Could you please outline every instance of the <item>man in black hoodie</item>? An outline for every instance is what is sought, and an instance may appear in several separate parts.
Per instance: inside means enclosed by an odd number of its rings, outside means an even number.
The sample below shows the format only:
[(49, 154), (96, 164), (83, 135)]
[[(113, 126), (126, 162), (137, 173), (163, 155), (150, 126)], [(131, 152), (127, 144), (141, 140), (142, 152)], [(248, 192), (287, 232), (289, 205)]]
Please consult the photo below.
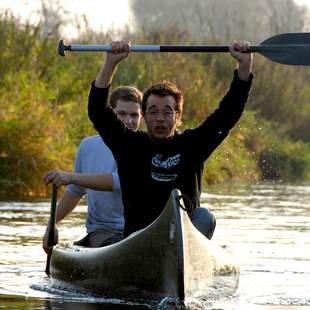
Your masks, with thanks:
[(252, 55), (246, 52), (249, 47), (249, 43), (244, 41), (235, 42), (230, 45), (230, 53), (237, 61), (238, 65), (235, 71), (230, 88), (220, 103), (219, 107), (197, 128), (189, 129), (181, 133), (177, 129), (181, 122), (183, 107), (183, 96), (181, 91), (173, 84), (167, 81), (161, 81), (153, 85), (144, 92), (142, 104), (142, 111), (148, 132), (138, 131), (134, 132), (123, 125), (107, 104), (109, 89), (117, 64), (129, 55), (129, 42), (113, 42), (112, 51), (107, 53), (105, 62), (101, 68), (90, 90), (88, 111), (95, 128), (112, 151), (118, 165), (118, 169), (122, 191), (122, 195), (125, 212), (125, 224), (124, 233), (125, 237), (137, 230), (144, 228), (155, 220), (163, 209), (173, 188), (178, 188), (186, 198), (185, 204), (193, 210), (188, 213), (197, 229), (210, 239), (213, 234), (215, 226), (215, 220), (212, 214), (205, 208), (199, 208), (199, 202), (201, 191), (201, 178), (203, 173), (204, 163), (211, 154), (224, 139), (239, 119), (244, 109), (248, 96), (253, 76), (251, 72), (252, 62)]

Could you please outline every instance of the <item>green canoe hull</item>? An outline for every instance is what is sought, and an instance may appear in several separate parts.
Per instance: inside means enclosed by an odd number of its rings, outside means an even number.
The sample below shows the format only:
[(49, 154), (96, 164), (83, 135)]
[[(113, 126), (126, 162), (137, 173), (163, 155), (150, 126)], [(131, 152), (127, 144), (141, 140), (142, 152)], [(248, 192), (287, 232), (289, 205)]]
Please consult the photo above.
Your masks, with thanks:
[[(211, 242), (198, 231), (192, 224), (186, 212), (181, 207), (183, 203), (178, 190), (174, 190), (161, 214), (154, 222), (144, 229), (115, 244), (99, 248), (88, 248), (77, 246), (57, 246), (53, 251), (50, 270), (52, 283), (55, 287), (62, 287), (70, 290), (86, 292), (98, 296), (113, 298), (159, 300), (165, 297), (171, 297), (182, 301), (187, 297), (207, 296), (206, 295), (215, 275), (223, 266), (216, 258)], [(231, 268), (234, 274), (238, 269)]]

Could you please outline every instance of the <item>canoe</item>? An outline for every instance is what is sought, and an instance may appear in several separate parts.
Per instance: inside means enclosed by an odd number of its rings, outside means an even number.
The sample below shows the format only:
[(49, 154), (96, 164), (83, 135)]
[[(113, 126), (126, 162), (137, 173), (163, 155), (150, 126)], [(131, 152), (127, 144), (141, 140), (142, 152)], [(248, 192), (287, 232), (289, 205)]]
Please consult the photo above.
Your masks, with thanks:
[(238, 274), (238, 265), (227, 264), (225, 255), (219, 255), (212, 243), (193, 226), (184, 208), (182, 199), (178, 190), (173, 190), (164, 209), (158, 218), (146, 228), (136, 232), (120, 242), (100, 248), (89, 248), (73, 245), (58, 245), (54, 250), (51, 258), (50, 279), (53, 287), (89, 293), (95, 296), (125, 299), (153, 300), (158, 301), (168, 297), (182, 302), (188, 297), (206, 296), (215, 276), (219, 274)]

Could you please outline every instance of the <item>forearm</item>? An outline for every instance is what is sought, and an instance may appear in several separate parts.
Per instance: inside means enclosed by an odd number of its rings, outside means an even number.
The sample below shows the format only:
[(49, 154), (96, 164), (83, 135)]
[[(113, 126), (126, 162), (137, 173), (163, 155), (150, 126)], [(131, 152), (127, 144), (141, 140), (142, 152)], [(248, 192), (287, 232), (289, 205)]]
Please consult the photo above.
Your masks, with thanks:
[(104, 191), (113, 191), (113, 177), (111, 173), (103, 174), (83, 174), (73, 173), (71, 177), (71, 182), (69, 183), (73, 184), (87, 188), (95, 190)]
[(99, 88), (106, 88), (110, 86), (112, 82), (115, 71), (116, 71), (117, 63), (108, 61), (107, 60), (101, 68), (96, 78), (95, 83), (94, 85)]
[(94, 127), (102, 138), (107, 146), (113, 151), (115, 151), (115, 147), (122, 143), (124, 136), (130, 131), (126, 131), (123, 123), (119, 120), (117, 116), (109, 106), (108, 107), (107, 100), (108, 96), (109, 88), (99, 88), (92, 84), (89, 96), (88, 112), (89, 120), (93, 123)]
[(250, 43), (246, 41), (234, 41), (229, 47), (232, 57), (236, 59), (238, 63), (237, 67), (239, 79), (243, 81), (248, 81), (249, 79), (252, 68), (252, 60), (253, 58), (252, 53), (249, 52)]
[(248, 79), (248, 81), (244, 81), (239, 78), (239, 73), (236, 69), (234, 72), (234, 77), (232, 81), (229, 89), (221, 101), (218, 108), (210, 115), (206, 119), (199, 128), (200, 134), (200, 139), (204, 139), (202, 137), (208, 136), (212, 136), (211, 132), (217, 133), (221, 133), (219, 136), (229, 131), (239, 119), (244, 109), (245, 104), (247, 100), (251, 86), (253, 76), (250, 72)]
[(128, 56), (129, 52), (129, 50), (130, 42), (120, 41), (118, 42), (112, 42), (112, 49), (111, 51), (106, 53), (105, 63), (104, 64), (101, 68), (96, 78), (95, 85), (96, 87), (101, 88), (106, 88), (110, 86), (112, 82), (113, 76), (116, 70), (117, 64), (122, 60)]
[(65, 191), (58, 202), (56, 212), (56, 224), (57, 224), (61, 221), (76, 207), (79, 202), (81, 198), (81, 197), (76, 194), (66, 191)]
[[(189, 147), (193, 152), (193, 156), (197, 156), (198, 160), (205, 161), (210, 155), (225, 138), (239, 119), (243, 111), (250, 89), (253, 76), (250, 74), (247, 81), (242, 81), (238, 76), (238, 71), (235, 69), (233, 80), (229, 89), (221, 101), (219, 107), (210, 115), (209, 115), (201, 125), (189, 131), (188, 142)], [(209, 137), (206, 141), (204, 137)]]
[(247, 81), (249, 80), (250, 74), (252, 71), (252, 61), (250, 60), (249, 60), (242, 62), (238, 63), (238, 67), (237, 68), (238, 72), (238, 76), (240, 80)]

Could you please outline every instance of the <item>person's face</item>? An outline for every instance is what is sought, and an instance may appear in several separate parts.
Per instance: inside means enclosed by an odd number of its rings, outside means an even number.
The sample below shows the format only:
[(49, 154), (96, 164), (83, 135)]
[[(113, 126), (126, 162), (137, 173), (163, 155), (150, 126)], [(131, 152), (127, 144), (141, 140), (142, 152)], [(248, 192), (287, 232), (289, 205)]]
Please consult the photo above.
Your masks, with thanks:
[(129, 101), (125, 101), (119, 100), (116, 102), (116, 106), (114, 110), (118, 117), (124, 124), (127, 128), (131, 129), (136, 132), (138, 128), (141, 120), (141, 112), (139, 104), (137, 102)]
[(180, 114), (175, 111), (176, 104), (175, 100), (173, 96), (167, 96), (161, 97), (153, 94), (148, 97), (146, 104), (146, 109), (144, 115), (144, 117), (148, 132), (151, 137), (155, 139), (166, 139), (172, 137), (174, 134), (178, 123), (180, 119)]

